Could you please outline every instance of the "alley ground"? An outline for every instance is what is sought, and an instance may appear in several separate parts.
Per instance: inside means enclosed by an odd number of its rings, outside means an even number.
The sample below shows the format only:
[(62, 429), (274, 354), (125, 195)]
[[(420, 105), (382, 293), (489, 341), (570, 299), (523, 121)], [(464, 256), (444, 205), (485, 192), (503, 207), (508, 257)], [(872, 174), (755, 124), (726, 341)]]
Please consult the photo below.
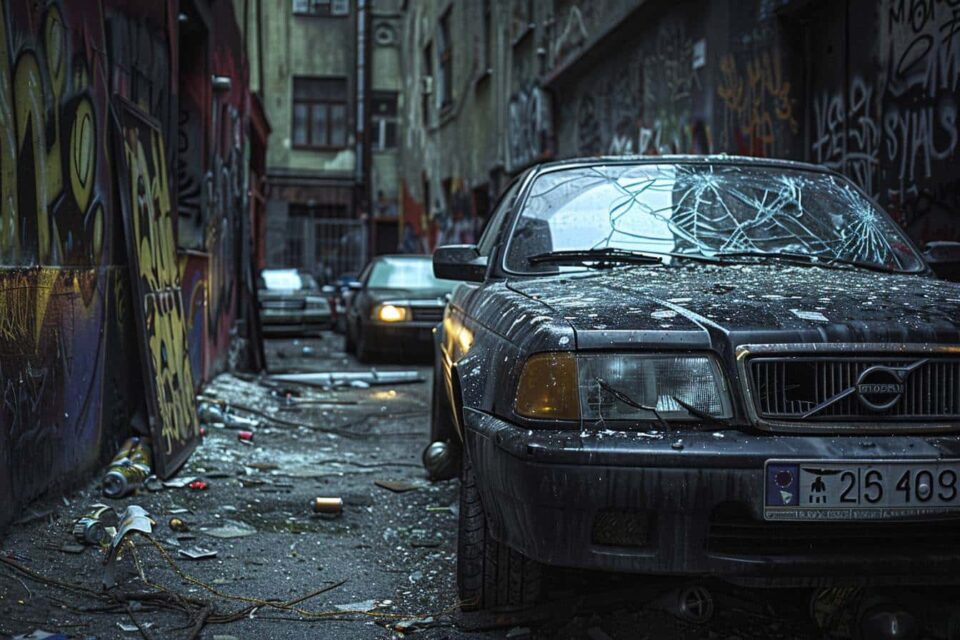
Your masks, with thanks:
[[(378, 369), (417, 369), (425, 381), (406, 385), (331, 389), (286, 385), (290, 398), (254, 379), (223, 375), (205, 393), (258, 420), (252, 445), (239, 441), (237, 429), (207, 427), (207, 437), (177, 478), (201, 477), (209, 484), (205, 490), (168, 487), (117, 500), (103, 500), (96, 481), (66, 499), (34, 505), (23, 523), (13, 526), (2, 544), (4, 563), (0, 564), (0, 638), (40, 629), (78, 638), (190, 638), (200, 610), (209, 614), (202, 638), (385, 638), (409, 634), (424, 638), (724, 638), (822, 638), (809, 615), (810, 591), (759, 592), (719, 588), (712, 622), (700, 626), (681, 621), (673, 614), (676, 584), (664, 581), (561, 571), (551, 583), (552, 602), (532, 611), (494, 614), (460, 614), (456, 601), (455, 560), (458, 481), (428, 483), (419, 461), (428, 431), (429, 365), (378, 365)], [(135, 536), (136, 552), (124, 554), (116, 565), (117, 597), (103, 597), (104, 555), (97, 549), (75, 545), (69, 532), (75, 519), (97, 501), (120, 509), (139, 504), (156, 520), (152, 542)], [(329, 334), (318, 340), (267, 342), (271, 370), (367, 370), (342, 352), (342, 338)], [(318, 496), (343, 498), (342, 515), (313, 515), (310, 502)], [(198, 547), (216, 552), (216, 558), (192, 561), (179, 552)], [(945, 638), (951, 611), (937, 604), (944, 613), (931, 628)], [(850, 613), (834, 612), (834, 629), (842, 636)], [(176, 533), (170, 526), (171, 517), (180, 517), (190, 530)], [(274, 417), (268, 421), (240, 407)], [(174, 595), (153, 598), (158, 589)]]

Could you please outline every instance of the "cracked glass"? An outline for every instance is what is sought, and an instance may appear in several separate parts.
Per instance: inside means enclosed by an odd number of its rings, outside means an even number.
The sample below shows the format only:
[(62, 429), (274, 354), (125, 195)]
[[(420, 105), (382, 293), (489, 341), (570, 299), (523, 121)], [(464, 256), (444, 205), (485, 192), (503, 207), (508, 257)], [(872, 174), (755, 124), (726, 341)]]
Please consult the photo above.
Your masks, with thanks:
[(584, 267), (531, 262), (530, 257), (559, 251), (622, 250), (662, 255), (665, 264), (687, 257), (720, 261), (773, 260), (775, 256), (801, 258), (812, 264), (850, 264), (898, 272), (920, 272), (925, 266), (899, 227), (845, 179), (830, 174), (771, 166), (714, 164), (619, 164), (566, 168), (542, 174), (532, 184), (506, 250), (505, 269), (519, 273), (555, 273)]

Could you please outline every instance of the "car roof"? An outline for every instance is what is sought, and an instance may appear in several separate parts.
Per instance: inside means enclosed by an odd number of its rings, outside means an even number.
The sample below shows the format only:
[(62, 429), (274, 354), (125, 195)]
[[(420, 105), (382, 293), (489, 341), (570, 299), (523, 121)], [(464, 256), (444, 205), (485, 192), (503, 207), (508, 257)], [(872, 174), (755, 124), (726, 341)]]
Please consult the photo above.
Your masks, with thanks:
[(400, 259), (432, 260), (432, 256), (427, 254), (383, 254), (385, 255), (380, 255), (373, 258), (373, 261), (389, 259), (391, 260)]
[(833, 174), (831, 170), (820, 165), (792, 160), (722, 154), (700, 155), (679, 154), (669, 155), (629, 155), (607, 156), (588, 156), (549, 161), (531, 166), (535, 173), (560, 168), (571, 168), (604, 164), (716, 164), (739, 165), (812, 171)]

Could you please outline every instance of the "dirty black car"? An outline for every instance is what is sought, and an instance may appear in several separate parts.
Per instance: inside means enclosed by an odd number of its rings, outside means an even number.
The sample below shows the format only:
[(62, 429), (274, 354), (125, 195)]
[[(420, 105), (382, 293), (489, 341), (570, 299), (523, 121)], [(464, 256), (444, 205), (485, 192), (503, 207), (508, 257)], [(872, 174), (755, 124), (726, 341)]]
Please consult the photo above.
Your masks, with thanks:
[(721, 157), (650, 159), (596, 159), (539, 165), (522, 174), (506, 191), (478, 245), (439, 247), (433, 256), (436, 275), (471, 281), (456, 288), (438, 333), (431, 440), (424, 461), (437, 477), (461, 467), (458, 580), (465, 607), (522, 606), (539, 598), (545, 565), (650, 574), (712, 577), (752, 586), (863, 583), (958, 582), (960, 553), (960, 286), (937, 280), (903, 231), (846, 178), (806, 164)]
[(351, 285), (354, 289), (347, 304), (346, 319), (346, 350), (365, 362), (375, 359), (430, 357), (433, 349), (433, 330), (441, 321), (448, 296), (457, 283), (436, 278), (433, 273), (430, 256), (408, 254), (379, 256), (373, 259), (361, 273), (358, 281)]

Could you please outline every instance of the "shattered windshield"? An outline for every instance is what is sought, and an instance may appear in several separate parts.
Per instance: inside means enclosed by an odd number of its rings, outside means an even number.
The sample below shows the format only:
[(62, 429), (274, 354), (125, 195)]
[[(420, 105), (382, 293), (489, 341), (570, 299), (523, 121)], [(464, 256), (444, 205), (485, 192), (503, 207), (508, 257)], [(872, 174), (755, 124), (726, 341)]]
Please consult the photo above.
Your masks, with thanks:
[(549, 273), (580, 268), (543, 260), (556, 252), (616, 250), (662, 254), (667, 265), (680, 254), (693, 258), (736, 261), (773, 259), (767, 255), (807, 259), (812, 264), (844, 263), (902, 272), (919, 272), (925, 266), (899, 228), (882, 212), (844, 180), (828, 174), (775, 167), (696, 164), (617, 164), (561, 169), (541, 175), (533, 182), (507, 247), (505, 265), (508, 271), (523, 273)]

